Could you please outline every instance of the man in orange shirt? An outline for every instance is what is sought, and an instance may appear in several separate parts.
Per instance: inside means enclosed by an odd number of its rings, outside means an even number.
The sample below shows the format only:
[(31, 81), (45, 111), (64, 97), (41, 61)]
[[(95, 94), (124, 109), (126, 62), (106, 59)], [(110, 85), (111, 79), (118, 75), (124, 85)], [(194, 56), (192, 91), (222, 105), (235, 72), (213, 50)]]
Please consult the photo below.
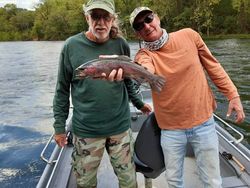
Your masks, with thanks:
[(213, 56), (198, 33), (191, 29), (184, 29), (168, 34), (165, 29), (161, 28), (159, 17), (152, 10), (147, 7), (138, 7), (130, 14), (130, 22), (138, 37), (143, 40), (144, 47), (136, 54), (135, 61), (145, 67), (151, 72), (165, 77), (167, 82), (160, 94), (152, 91), (153, 102), (156, 118), (159, 126), (162, 130), (161, 135), (161, 145), (164, 153), (164, 157), (166, 168), (166, 177), (169, 188), (183, 188), (183, 166), (187, 143), (189, 142), (192, 146), (195, 154), (201, 179), (205, 187), (220, 188), (222, 183), (220, 176), (218, 142), (213, 115), (216, 105), (215, 99), (206, 79), (206, 73), (222, 93), (226, 96), (229, 101), (227, 116), (231, 115), (232, 111), (236, 111), (236, 123), (240, 123), (244, 120), (245, 116), (238, 92), (232, 81), (219, 63)]

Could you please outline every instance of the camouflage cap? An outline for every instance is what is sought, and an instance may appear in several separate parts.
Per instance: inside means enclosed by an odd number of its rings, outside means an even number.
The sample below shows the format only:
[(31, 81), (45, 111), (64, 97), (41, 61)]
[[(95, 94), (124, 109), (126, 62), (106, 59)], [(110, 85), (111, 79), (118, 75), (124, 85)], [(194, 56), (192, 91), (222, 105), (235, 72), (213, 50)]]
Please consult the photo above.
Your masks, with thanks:
[(134, 9), (134, 10), (130, 15), (130, 23), (132, 27), (134, 22), (134, 21), (138, 15), (142, 12), (146, 11), (153, 12), (150, 8), (146, 7), (138, 7)]
[(94, 9), (102, 9), (114, 15), (115, 13), (115, 5), (113, 0), (89, 0), (87, 4), (83, 4), (83, 11), (86, 13), (91, 10)]

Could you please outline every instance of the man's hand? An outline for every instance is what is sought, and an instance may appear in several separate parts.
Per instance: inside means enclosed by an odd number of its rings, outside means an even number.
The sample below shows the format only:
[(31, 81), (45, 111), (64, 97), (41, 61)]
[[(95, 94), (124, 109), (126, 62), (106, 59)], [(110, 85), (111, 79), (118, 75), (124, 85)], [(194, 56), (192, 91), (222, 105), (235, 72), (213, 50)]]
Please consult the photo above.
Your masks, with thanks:
[(122, 81), (123, 79), (123, 71), (120, 67), (118, 70), (118, 71), (114, 69), (115, 70), (112, 70), (110, 74), (108, 76), (104, 73), (102, 73), (102, 76), (103, 78), (108, 80), (109, 81), (113, 81), (111, 82), (116, 81)]
[(56, 134), (55, 136), (54, 134), (54, 139), (58, 145), (58, 146), (63, 147), (66, 145), (67, 145), (68, 142), (67, 141), (66, 134)]
[(149, 114), (152, 110), (151, 106), (148, 104), (144, 104), (144, 106), (139, 110), (143, 113), (149, 115)]
[(227, 115), (227, 117), (231, 116), (232, 112), (235, 111), (236, 113), (236, 118), (235, 122), (238, 123), (240, 123), (244, 121), (245, 115), (244, 110), (243, 112), (243, 107), (241, 103), (240, 97), (236, 97), (236, 98), (231, 99), (229, 103)]

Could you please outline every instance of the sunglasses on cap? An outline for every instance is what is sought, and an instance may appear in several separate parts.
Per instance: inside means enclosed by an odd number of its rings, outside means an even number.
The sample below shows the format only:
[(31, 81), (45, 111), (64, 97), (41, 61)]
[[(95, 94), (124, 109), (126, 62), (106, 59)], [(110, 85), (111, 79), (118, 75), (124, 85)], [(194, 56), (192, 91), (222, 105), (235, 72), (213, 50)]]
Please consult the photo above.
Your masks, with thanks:
[(148, 24), (152, 22), (154, 18), (154, 14), (152, 13), (150, 14), (148, 14), (144, 19), (142, 22), (138, 22), (133, 24), (133, 28), (137, 31), (141, 31), (144, 27), (146, 22)]
[(112, 20), (113, 16), (112, 16), (108, 13), (103, 14), (92, 12), (90, 15), (92, 19), (92, 20), (97, 21), (101, 20), (102, 18), (103, 20), (108, 22)]

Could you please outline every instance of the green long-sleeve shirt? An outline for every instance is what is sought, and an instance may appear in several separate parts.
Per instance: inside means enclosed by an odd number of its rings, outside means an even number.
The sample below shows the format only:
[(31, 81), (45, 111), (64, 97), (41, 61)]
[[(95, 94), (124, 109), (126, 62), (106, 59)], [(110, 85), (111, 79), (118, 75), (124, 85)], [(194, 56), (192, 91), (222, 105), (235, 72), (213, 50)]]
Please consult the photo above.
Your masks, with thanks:
[(96, 80), (89, 78), (82, 80), (76, 79), (74, 70), (82, 64), (99, 57), (99, 55), (125, 55), (130, 56), (130, 50), (127, 42), (123, 38), (111, 39), (104, 43), (100, 44), (91, 41), (86, 38), (85, 34), (80, 33), (67, 39), (62, 50), (59, 63), (58, 75), (56, 89), (53, 104), (53, 109), (55, 121), (54, 124), (55, 134), (65, 133), (65, 123), (69, 113), (69, 108), (70, 104), (69, 99), (71, 93), (73, 108), (72, 127), (73, 133), (78, 136), (91, 138), (107, 136), (117, 134), (127, 130), (130, 126), (129, 97), (133, 103), (139, 110), (144, 104), (136, 95), (133, 83), (131, 80), (127, 80), (120, 82), (111, 82), (103, 80)]

